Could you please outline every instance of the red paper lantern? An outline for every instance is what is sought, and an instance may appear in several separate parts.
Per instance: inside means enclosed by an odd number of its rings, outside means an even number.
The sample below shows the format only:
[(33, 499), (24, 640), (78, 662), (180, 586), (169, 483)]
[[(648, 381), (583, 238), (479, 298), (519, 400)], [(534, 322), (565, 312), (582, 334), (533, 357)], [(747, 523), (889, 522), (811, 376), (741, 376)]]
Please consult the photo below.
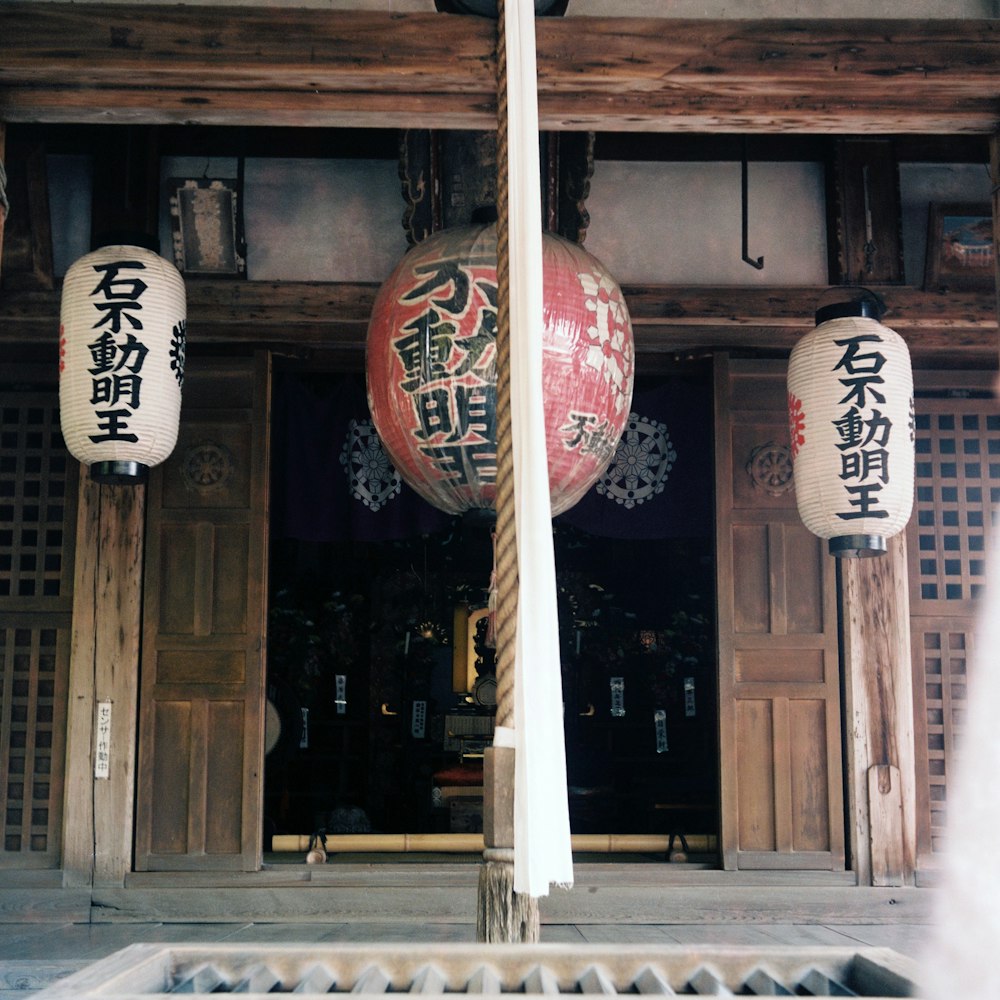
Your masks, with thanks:
[[(385, 447), (404, 480), (430, 503), (449, 513), (494, 506), (496, 478), (496, 359), (497, 255), (495, 226), (442, 229), (410, 250), (380, 289), (374, 305), (367, 340), (367, 385), (372, 418)], [(571, 507), (606, 470), (630, 413), (634, 368), (634, 350), (630, 318), (620, 288), (599, 261), (576, 244), (547, 233), (543, 238), (543, 387), (551, 505), (553, 516)]]

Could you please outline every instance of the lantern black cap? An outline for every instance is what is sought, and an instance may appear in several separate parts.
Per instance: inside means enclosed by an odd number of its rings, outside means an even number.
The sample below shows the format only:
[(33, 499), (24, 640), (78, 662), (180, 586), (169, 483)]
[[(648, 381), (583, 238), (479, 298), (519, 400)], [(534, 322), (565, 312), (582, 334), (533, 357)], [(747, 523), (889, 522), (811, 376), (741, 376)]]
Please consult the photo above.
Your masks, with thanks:
[(887, 552), (887, 546), (886, 539), (881, 536), (859, 534), (833, 537), (829, 541), (829, 548), (830, 554), (838, 558), (867, 558), (882, 555)]
[(110, 460), (93, 463), (90, 467), (91, 479), (96, 482), (108, 485), (142, 485), (148, 480), (148, 466), (138, 462), (122, 460)]
[(836, 318), (853, 317), (865, 317), (880, 320), (885, 312), (885, 305), (880, 297), (866, 288), (841, 286), (829, 289), (822, 297), (816, 309), (815, 320), (817, 325)]

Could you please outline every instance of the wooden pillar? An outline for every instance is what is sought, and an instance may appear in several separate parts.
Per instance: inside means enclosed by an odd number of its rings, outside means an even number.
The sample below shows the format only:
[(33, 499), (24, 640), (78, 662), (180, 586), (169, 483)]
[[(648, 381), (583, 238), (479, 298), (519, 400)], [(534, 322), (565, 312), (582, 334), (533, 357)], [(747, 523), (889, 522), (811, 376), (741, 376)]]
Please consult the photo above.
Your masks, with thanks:
[[(994, 259), (995, 291), (997, 298), (997, 313), (1000, 318), (1000, 132), (995, 132), (990, 138), (990, 158), (992, 189), (992, 204)], [(1000, 353), (1000, 344), (998, 344), (998, 353)]]
[[(102, 486), (91, 480), (87, 467), (81, 467), (70, 670), (63, 856), (64, 882), (68, 885), (121, 885), (132, 866), (133, 817), (145, 486)], [(106, 776), (96, 777), (98, 748), (108, 747)], [(99, 732), (98, 719), (111, 712), (105, 734)]]
[(888, 552), (881, 557), (841, 560), (842, 614), (844, 673), (849, 832), (853, 861), (860, 885), (895, 886), (913, 884), (916, 862), (915, 755), (906, 544), (903, 532), (888, 541)]
[[(2, 263), (3, 253), (3, 236), (8, 204), (6, 192), (5, 157), (6, 135), (6, 125), (0, 120), (0, 263)], [(0, 278), (2, 278), (2, 268), (0, 268)]]

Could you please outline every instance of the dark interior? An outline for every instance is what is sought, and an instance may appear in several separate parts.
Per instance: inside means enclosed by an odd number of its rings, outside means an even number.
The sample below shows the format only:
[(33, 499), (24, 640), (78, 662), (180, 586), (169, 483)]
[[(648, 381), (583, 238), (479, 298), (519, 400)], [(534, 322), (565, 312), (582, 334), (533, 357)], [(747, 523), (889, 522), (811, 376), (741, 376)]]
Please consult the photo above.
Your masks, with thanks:
[[(271, 703), (265, 785), (265, 851), (273, 833), (350, 832), (479, 832), (482, 828), (482, 750), (491, 732), (493, 650), (484, 645), (485, 622), (476, 616), (486, 605), (492, 561), (491, 511), (446, 517), (412, 494), (408, 513), (381, 537), (368, 521), (344, 527), (322, 492), (347, 483), (338, 456), (337, 401), (363, 399), (363, 378), (338, 375), (284, 376), (278, 372), (274, 404), (268, 690)], [(710, 383), (707, 369), (689, 364), (676, 374), (637, 381), (632, 411), (654, 399), (667, 400), (671, 438), (678, 454), (658, 508), (617, 505), (591, 495), (552, 523), (557, 572), (570, 817), (573, 833), (715, 833), (718, 774)], [(452, 681), (457, 609), (478, 629), (472, 684)], [(289, 426), (289, 397), (306, 393), (321, 403), (307, 433)], [(316, 472), (301, 451), (326, 448), (330, 455)]]

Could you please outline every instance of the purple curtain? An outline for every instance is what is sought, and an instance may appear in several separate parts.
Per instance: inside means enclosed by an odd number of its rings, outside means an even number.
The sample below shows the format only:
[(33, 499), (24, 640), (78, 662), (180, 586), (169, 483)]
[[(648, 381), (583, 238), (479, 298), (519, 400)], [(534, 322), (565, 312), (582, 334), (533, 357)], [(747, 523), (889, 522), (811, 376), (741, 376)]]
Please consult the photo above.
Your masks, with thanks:
[(711, 383), (674, 376), (634, 394), (630, 418), (609, 469), (581, 501), (557, 520), (599, 536), (631, 539), (706, 536), (712, 533), (714, 500), (712, 491), (713, 473), (712, 402)]
[(345, 540), (377, 541), (399, 539), (443, 530), (453, 519), (429, 504), (403, 483), (381, 445), (368, 410), (363, 376), (326, 376), (283, 373), (276, 378), (273, 411), (273, 523), (282, 537), (318, 542)]

